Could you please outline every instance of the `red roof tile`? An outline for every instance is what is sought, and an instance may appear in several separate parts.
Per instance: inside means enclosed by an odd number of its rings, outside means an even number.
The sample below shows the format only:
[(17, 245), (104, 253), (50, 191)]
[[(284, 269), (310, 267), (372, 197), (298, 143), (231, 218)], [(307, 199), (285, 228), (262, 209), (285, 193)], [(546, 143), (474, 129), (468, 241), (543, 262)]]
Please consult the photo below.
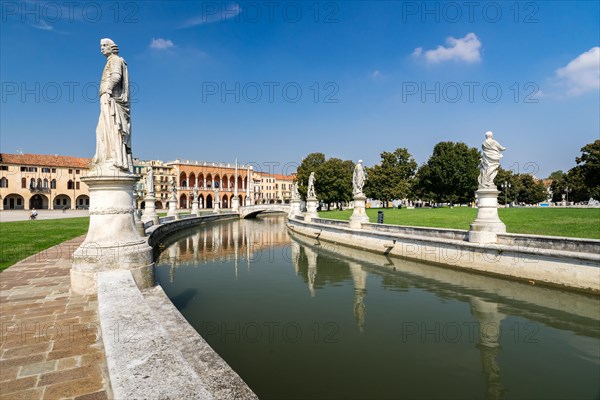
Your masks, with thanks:
[(88, 168), (92, 159), (67, 156), (32, 154), (14, 154), (0, 153), (0, 163), (4, 164), (23, 165), (49, 166), (52, 167), (65, 167)]

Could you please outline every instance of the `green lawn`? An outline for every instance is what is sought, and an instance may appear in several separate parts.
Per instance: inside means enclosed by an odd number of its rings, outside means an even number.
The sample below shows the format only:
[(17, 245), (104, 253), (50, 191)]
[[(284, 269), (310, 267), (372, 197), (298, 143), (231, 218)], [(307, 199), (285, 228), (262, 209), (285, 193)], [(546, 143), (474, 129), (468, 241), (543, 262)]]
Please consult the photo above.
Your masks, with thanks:
[(29, 256), (68, 240), (86, 233), (88, 229), (89, 221), (89, 217), (83, 217), (79, 218), (74, 218), (43, 220), (7, 222), (0, 223), (0, 272), (19, 261)]
[[(583, 209), (537, 208), (499, 208), (500, 219), (506, 224), (508, 233), (517, 233), (574, 237), (600, 239), (600, 209)], [(391, 209), (366, 209), (371, 222), (377, 222), (377, 211), (384, 211), (384, 223), (411, 226), (418, 226), (448, 228), (468, 230), (471, 222), (476, 218), (477, 209), (466, 207), (457, 207), (453, 208), (445, 208)], [(319, 217), (342, 220), (348, 220), (353, 210), (344, 210), (342, 211), (325, 211), (319, 212)]]

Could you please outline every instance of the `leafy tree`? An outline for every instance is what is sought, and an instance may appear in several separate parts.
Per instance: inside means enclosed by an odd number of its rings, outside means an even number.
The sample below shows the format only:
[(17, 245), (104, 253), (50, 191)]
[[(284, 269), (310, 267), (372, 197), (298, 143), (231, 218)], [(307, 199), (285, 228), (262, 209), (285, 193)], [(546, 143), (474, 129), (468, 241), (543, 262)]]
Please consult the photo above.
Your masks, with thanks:
[[(306, 198), (307, 189), (308, 183), (308, 179), (311, 172), (317, 172), (321, 165), (325, 163), (325, 154), (316, 152), (318, 153), (311, 153), (304, 158), (301, 163), (297, 170), (297, 174), (295, 180), (299, 185), (299, 192), (303, 198)], [(318, 196), (322, 193), (321, 189), (323, 184), (317, 179), (315, 183), (315, 190)]]
[(568, 186), (567, 179), (567, 175), (561, 170), (552, 172), (547, 179), (553, 179), (550, 187), (552, 194), (552, 202), (558, 202), (562, 201), (562, 195), (564, 192), (564, 188)]
[(414, 176), (418, 165), (406, 148), (399, 148), (392, 152), (385, 152), (381, 153), (381, 163), (370, 168), (367, 168), (367, 180), (364, 190), (367, 197), (378, 199), (384, 202), (387, 208), (388, 202), (397, 199), (402, 199), (408, 197), (411, 187), (411, 181)]
[(501, 167), (499, 167), (497, 175), (494, 182), (498, 188), (501, 192), (498, 197), (498, 203), (503, 204), (510, 203), (516, 200), (520, 189), (521, 183), (517, 176), (510, 170), (506, 170)]
[(479, 164), (480, 154), (477, 149), (469, 147), (465, 143), (441, 142), (434, 147), (433, 154), (417, 173), (418, 181), (416, 188), (417, 193), (423, 196), (428, 194), (434, 201), (455, 203), (472, 201), (478, 186)]
[(541, 202), (547, 199), (547, 192), (546, 188), (541, 180), (537, 180), (530, 174), (518, 174), (517, 177), (519, 181), (517, 186), (518, 192), (517, 198), (519, 203), (520, 202), (527, 204), (536, 204)]
[(331, 203), (338, 203), (338, 207), (343, 202), (352, 200), (352, 179), (354, 167), (354, 163), (349, 160), (344, 161), (338, 158), (330, 158), (321, 165), (315, 173), (316, 177), (316, 181), (319, 185), (320, 191), (316, 191), (320, 200), (324, 202), (330, 210)]
[(587, 189), (589, 196), (600, 200), (600, 139), (586, 145), (581, 149), (582, 155), (576, 158), (577, 166), (574, 168), (580, 168), (579, 172), (583, 181), (583, 182)]

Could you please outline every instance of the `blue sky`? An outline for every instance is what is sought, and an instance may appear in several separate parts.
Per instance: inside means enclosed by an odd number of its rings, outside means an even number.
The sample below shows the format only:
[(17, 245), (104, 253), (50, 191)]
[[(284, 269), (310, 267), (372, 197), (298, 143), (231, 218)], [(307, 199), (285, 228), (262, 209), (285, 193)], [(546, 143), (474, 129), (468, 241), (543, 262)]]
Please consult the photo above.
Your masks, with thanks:
[(93, 157), (99, 107), (96, 90), (105, 61), (99, 50), (99, 39), (110, 36), (118, 45), (127, 63), (133, 87), (132, 122), (134, 156), (144, 159), (230, 161), (279, 164), (275, 172), (287, 172), (307, 154), (316, 151), (344, 159), (363, 160), (367, 166), (379, 162), (379, 152), (405, 146), (420, 164), (426, 161), (438, 141), (461, 141), (478, 148), (489, 129), (506, 148), (503, 167), (544, 177), (554, 170), (571, 168), (582, 146), (600, 137), (600, 23), (600, 6), (598, 1), (482, 2), (343, 1), (201, 2), (123, 1), (119, 2), (7, 1), (1, 2), (0, 63), (1, 84), (0, 151)]

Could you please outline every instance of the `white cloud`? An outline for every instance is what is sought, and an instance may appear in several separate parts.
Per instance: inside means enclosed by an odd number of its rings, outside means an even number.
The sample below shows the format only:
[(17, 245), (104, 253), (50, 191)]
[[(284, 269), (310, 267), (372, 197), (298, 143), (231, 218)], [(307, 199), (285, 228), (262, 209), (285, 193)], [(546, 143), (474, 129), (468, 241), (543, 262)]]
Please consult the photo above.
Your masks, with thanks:
[(478, 37), (473, 33), (469, 33), (463, 38), (457, 39), (453, 37), (448, 37), (446, 40), (447, 47), (440, 45), (434, 50), (428, 50), (424, 52), (421, 47), (416, 48), (412, 53), (413, 57), (420, 57), (424, 55), (425, 59), (429, 63), (435, 64), (450, 60), (463, 61), (469, 63), (481, 62), (480, 50), (481, 48), (481, 43)]
[(570, 62), (564, 67), (556, 70), (556, 74), (568, 88), (567, 93), (570, 95), (578, 95), (590, 91), (600, 89), (600, 47), (597, 46), (582, 54)]
[(382, 71), (377, 70), (373, 70), (369, 75), (370, 78), (374, 79), (381, 78), (383, 76), (381, 72)]
[(160, 50), (168, 49), (173, 47), (175, 46), (173, 42), (171, 40), (167, 39), (159, 38), (157, 39), (153, 38), (150, 44), (150, 48)]

